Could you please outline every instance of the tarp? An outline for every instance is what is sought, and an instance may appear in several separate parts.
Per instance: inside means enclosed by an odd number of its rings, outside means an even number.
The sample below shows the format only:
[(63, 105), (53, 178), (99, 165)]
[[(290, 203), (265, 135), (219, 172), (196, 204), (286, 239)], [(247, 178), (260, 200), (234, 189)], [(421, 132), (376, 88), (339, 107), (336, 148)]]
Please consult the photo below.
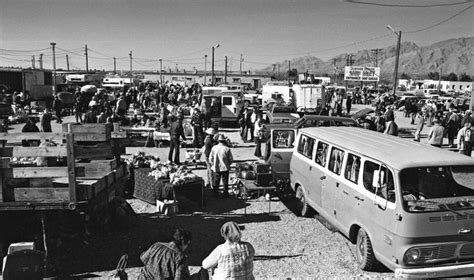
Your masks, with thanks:
[(93, 85), (86, 85), (81, 88), (81, 92), (92, 93), (98, 92), (97, 91), (97, 87)]

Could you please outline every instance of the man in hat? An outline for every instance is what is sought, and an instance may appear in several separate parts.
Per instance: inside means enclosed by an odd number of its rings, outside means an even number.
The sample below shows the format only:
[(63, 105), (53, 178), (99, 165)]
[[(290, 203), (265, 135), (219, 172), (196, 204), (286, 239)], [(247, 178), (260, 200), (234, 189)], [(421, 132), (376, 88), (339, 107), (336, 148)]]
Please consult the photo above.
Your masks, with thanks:
[(469, 156), (471, 156), (472, 150), (472, 145), (474, 141), (473, 133), (471, 128), (472, 126), (471, 122), (465, 122), (464, 127), (460, 129), (457, 135), (457, 139), (459, 151), (459, 153)]
[(209, 161), (211, 165), (211, 169), (214, 174), (214, 183), (213, 187), (215, 196), (219, 196), (219, 186), (222, 177), (222, 181), (224, 190), (223, 196), (225, 197), (229, 196), (228, 191), (228, 184), (230, 167), (233, 161), (233, 156), (231, 151), (229, 147), (225, 145), (226, 141), (226, 137), (222, 134), (220, 134), (218, 140), (219, 144), (214, 146), (211, 150), (209, 157)]
[(206, 135), (205, 139), (204, 140), (204, 145), (201, 149), (201, 150), (205, 157), (205, 160), (207, 168), (207, 183), (206, 187), (210, 188), (214, 185), (213, 178), (213, 173), (211, 164), (209, 160), (209, 156), (212, 149), (214, 145), (214, 135), (218, 134), (216, 129), (210, 127), (205, 131)]

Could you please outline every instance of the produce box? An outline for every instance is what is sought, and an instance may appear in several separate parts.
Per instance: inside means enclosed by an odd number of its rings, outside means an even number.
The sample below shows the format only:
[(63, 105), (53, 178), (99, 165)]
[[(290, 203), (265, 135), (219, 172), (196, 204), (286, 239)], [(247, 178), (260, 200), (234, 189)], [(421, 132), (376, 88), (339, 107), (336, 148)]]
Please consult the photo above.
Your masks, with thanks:
[(270, 173), (257, 173), (256, 176), (255, 180), (255, 184), (259, 186), (269, 186), (271, 183), (273, 179), (273, 175)]
[(253, 163), (252, 164), (253, 169), (257, 174), (262, 173), (270, 173), (270, 164), (265, 163), (261, 162), (255, 162)]
[(164, 179), (157, 180), (152, 176), (147, 175), (151, 172), (151, 168), (135, 168), (134, 171), (134, 191), (133, 195), (134, 197), (151, 204), (155, 204), (159, 196), (160, 196), (161, 190), (164, 185)]
[(104, 176), (113, 170), (117, 168), (117, 162), (114, 158), (110, 160), (91, 160), (87, 162), (78, 162), (74, 165), (77, 167), (84, 167), (84, 176), (82, 177), (93, 178), (99, 178)]
[(64, 133), (71, 132), (74, 134), (74, 141), (83, 141), (87, 142), (92, 141), (92, 142), (99, 141), (103, 142), (108, 141), (111, 139), (112, 124), (108, 123), (94, 124), (83, 124), (67, 123), (63, 123), (62, 128)]

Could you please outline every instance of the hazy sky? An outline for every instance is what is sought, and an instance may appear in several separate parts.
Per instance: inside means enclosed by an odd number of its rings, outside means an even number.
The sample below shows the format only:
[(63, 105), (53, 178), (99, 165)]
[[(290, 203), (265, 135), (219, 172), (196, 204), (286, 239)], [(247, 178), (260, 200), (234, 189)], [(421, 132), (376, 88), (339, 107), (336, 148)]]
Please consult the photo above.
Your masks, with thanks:
[[(217, 43), (221, 45), (216, 51), (216, 69), (223, 68), (223, 58), (227, 55), (234, 71), (239, 69), (240, 53), (244, 58), (243, 69), (258, 69), (286, 59), (309, 54), (325, 59), (341, 53), (355, 52), (360, 49), (389, 46), (396, 43), (396, 36), (387, 29), (385, 25), (390, 24), (394, 29), (403, 31), (402, 41), (413, 41), (421, 46), (445, 39), (473, 36), (474, 7), (442, 24), (426, 31), (411, 34), (408, 32), (433, 25), (450, 17), (474, 4), (473, 0), (359, 0), (366, 3), (386, 4), (417, 5), (465, 2), (459, 5), (428, 7), (395, 7), (364, 4), (338, 0), (0, 0), (0, 65), (30, 65), (31, 55), (44, 54), (44, 67), (52, 67), (51, 42), (57, 42), (57, 68), (66, 68), (65, 53), (69, 54), (71, 68), (85, 69), (84, 44), (89, 45), (89, 68), (113, 70), (113, 56), (117, 57), (117, 69), (129, 69), (129, 51), (133, 51), (134, 69), (159, 69), (158, 59), (162, 57), (164, 66), (174, 68), (177, 64), (180, 69), (204, 68), (204, 54), (208, 55), (208, 70), (210, 66), (211, 47)], [(15, 52), (11, 50), (35, 50), (32, 52)], [(355, 42), (363, 43), (347, 46)], [(365, 41), (376, 37), (380, 39)]]

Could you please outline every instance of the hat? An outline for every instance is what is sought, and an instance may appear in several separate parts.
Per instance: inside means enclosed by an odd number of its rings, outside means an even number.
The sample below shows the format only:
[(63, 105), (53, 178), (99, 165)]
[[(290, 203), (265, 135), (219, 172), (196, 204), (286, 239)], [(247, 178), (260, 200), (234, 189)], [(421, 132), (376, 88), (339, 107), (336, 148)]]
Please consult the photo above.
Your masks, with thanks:
[(226, 137), (222, 134), (220, 134), (218, 138), (218, 141), (222, 142), (221, 141), (225, 142), (226, 141)]
[(208, 128), (205, 132), (205, 133), (210, 135), (214, 135), (218, 132), (213, 128)]

